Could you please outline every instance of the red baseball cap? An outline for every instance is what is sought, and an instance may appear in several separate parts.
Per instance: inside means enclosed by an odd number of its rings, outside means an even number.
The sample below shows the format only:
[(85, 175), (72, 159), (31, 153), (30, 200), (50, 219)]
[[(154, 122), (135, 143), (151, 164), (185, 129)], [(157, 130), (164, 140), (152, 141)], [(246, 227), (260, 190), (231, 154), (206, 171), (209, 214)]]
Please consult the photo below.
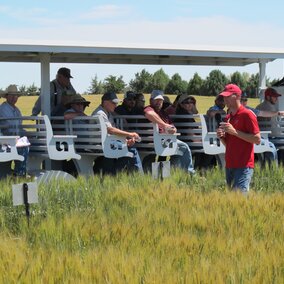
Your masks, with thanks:
[(271, 88), (267, 88), (265, 91), (265, 97), (278, 97), (282, 95), (278, 93), (275, 89)]
[(237, 85), (233, 84), (227, 84), (224, 89), (219, 95), (224, 96), (222, 97), (227, 97), (232, 95), (233, 94), (237, 94), (235, 95), (241, 96), (242, 92), (240, 88)]

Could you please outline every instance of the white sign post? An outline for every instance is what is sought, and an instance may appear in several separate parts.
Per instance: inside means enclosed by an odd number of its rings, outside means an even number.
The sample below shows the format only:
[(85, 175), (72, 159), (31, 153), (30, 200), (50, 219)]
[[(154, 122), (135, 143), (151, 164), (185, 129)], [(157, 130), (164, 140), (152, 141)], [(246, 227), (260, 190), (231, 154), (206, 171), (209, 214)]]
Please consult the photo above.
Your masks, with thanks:
[(18, 184), (12, 185), (13, 203), (14, 206), (23, 205), (25, 205), (26, 215), (29, 226), (29, 218), (30, 214), (29, 209), (29, 204), (36, 203), (38, 203), (38, 199), (37, 184), (36, 182), (32, 182), (28, 183)]

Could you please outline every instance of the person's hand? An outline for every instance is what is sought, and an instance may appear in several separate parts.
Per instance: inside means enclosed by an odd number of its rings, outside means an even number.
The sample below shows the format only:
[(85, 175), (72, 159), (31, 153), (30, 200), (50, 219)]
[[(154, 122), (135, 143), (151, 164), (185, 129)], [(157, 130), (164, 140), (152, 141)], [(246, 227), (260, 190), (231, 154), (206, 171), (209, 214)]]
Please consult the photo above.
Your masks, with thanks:
[(130, 132), (130, 133), (129, 137), (134, 139), (134, 141), (140, 141), (141, 139), (139, 135), (140, 134), (138, 134), (135, 132)]
[(169, 134), (173, 134), (176, 133), (177, 129), (176, 130), (175, 126), (168, 124), (166, 124), (164, 128), (165, 128), (165, 133)]
[(220, 139), (225, 137), (225, 132), (220, 126), (218, 129), (217, 127), (216, 134), (217, 132), (217, 137)]
[(236, 134), (237, 136), (237, 132), (235, 128), (228, 122), (221, 122), (220, 125), (220, 127), (224, 132), (235, 136)]
[(127, 140), (127, 145), (128, 147), (132, 147), (135, 143), (135, 138), (130, 138), (128, 139)]
[(284, 116), (284, 111), (278, 111), (278, 116)]

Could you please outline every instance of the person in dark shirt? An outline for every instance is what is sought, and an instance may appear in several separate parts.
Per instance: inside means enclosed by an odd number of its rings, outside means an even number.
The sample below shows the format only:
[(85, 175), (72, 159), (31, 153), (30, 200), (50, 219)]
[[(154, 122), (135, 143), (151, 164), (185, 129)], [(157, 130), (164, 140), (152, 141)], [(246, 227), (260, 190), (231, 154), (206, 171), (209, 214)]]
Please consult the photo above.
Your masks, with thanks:
[(115, 113), (121, 115), (133, 115), (134, 113), (135, 108), (136, 104), (136, 94), (132, 91), (127, 91), (124, 96), (123, 103), (115, 108)]

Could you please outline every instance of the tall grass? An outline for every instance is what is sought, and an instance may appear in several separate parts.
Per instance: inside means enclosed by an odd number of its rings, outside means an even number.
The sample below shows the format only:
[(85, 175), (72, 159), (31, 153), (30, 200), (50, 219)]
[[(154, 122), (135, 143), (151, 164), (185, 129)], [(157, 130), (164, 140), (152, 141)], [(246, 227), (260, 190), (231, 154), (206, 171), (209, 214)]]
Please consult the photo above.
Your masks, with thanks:
[(1, 182), (0, 235), (0, 282), (5, 283), (245, 283), (284, 283), (284, 226), (283, 167), (273, 169), (273, 176), (278, 181), (271, 184), (271, 171), (267, 168), (257, 168), (255, 174), (251, 192), (247, 198), (227, 190), (224, 184), (224, 172), (217, 168), (191, 178), (180, 171), (173, 172), (172, 177), (162, 181), (154, 180), (149, 176), (128, 176), (124, 174), (114, 177), (79, 179), (74, 182), (57, 181), (39, 186), (40, 203), (31, 207), (32, 213), (30, 227), (28, 227), (22, 207), (13, 208), (11, 203), (11, 180)]

